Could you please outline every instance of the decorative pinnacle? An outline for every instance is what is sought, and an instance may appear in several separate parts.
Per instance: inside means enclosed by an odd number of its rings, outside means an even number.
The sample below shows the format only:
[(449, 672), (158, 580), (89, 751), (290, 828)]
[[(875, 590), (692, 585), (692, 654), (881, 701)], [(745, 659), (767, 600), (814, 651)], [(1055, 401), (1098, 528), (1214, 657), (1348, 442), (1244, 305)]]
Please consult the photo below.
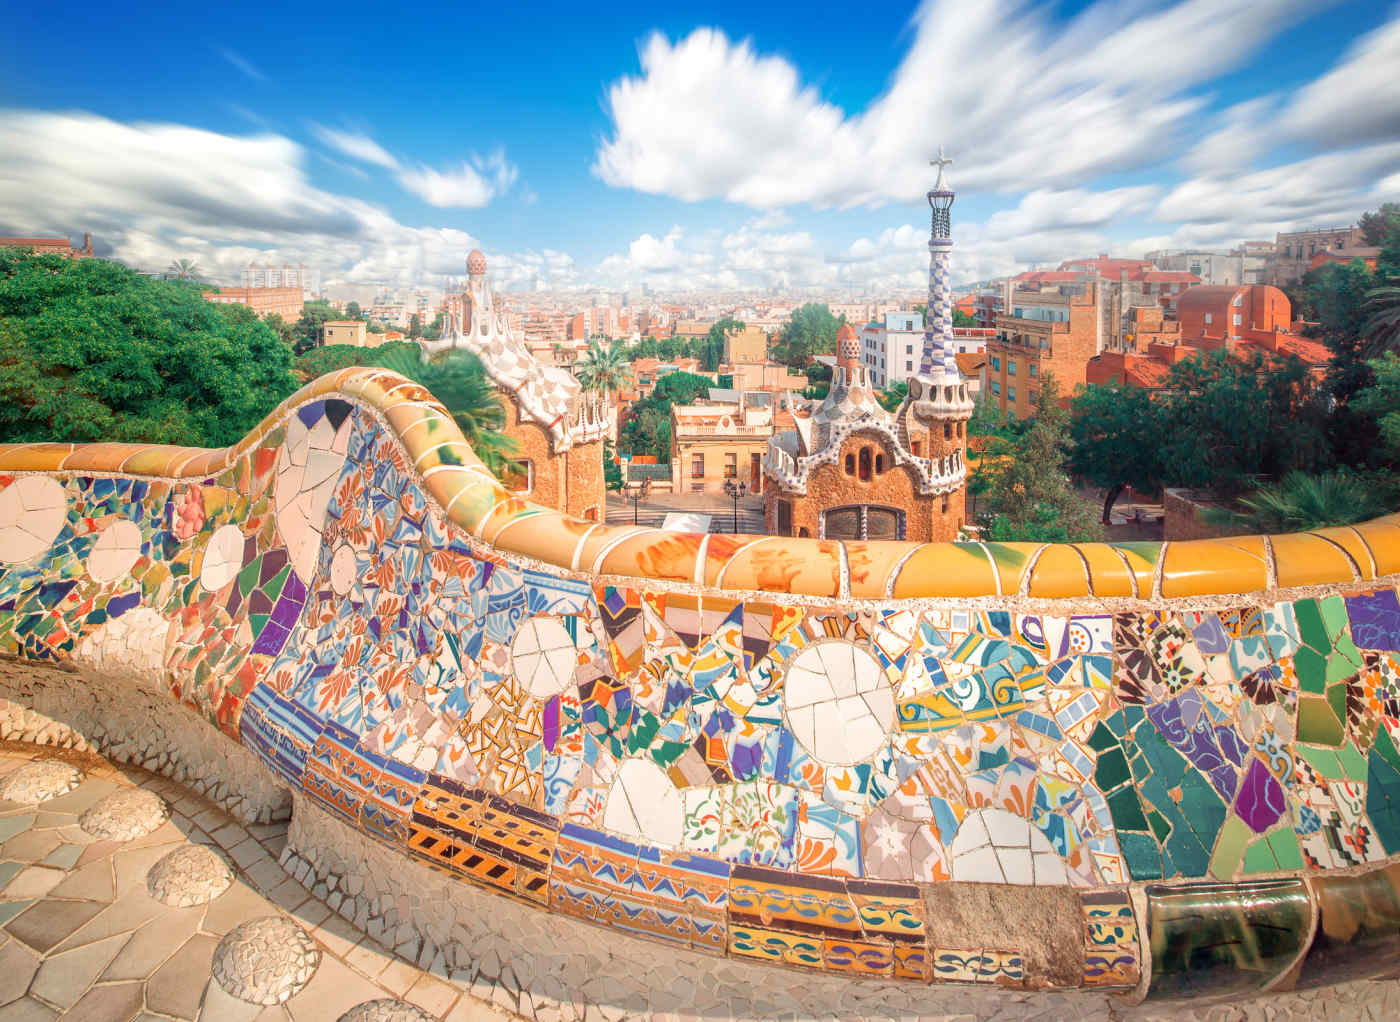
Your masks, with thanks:
[(938, 158), (930, 161), (930, 165), (938, 166), (938, 175), (937, 180), (934, 186), (934, 191), (943, 190), (943, 176), (945, 166), (954, 162), (952, 158), (947, 158), (944, 154), (944, 147), (940, 144)]

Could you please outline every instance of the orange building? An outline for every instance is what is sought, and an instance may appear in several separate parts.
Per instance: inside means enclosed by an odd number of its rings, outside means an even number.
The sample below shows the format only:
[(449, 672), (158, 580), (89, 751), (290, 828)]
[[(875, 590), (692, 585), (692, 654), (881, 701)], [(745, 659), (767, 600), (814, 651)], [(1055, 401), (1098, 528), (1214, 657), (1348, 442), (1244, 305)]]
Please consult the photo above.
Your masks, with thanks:
[(273, 313), (279, 315), (284, 322), (293, 323), (300, 319), (303, 309), (303, 290), (298, 287), (284, 288), (221, 288), (217, 291), (206, 291), (203, 296), (205, 300), (217, 304), (239, 304), (247, 306), (261, 319)]
[(1005, 312), (996, 319), (997, 336), (986, 344), (988, 389), (982, 398), (1009, 415), (1021, 418), (1030, 414), (1041, 379), (1053, 372), (1061, 399), (1066, 401), (1076, 387), (1087, 382), (1086, 366), (1102, 349), (1102, 322), (1098, 300), (1101, 284), (1096, 280), (1075, 276), (1074, 284), (1056, 279), (1038, 281), (1033, 288), (1006, 289)]
[(91, 233), (84, 233), (84, 248), (75, 249), (68, 238), (46, 238), (0, 237), (0, 247), (16, 247), (33, 249), (36, 255), (44, 255), (53, 254), (76, 259), (91, 258), (94, 254)]

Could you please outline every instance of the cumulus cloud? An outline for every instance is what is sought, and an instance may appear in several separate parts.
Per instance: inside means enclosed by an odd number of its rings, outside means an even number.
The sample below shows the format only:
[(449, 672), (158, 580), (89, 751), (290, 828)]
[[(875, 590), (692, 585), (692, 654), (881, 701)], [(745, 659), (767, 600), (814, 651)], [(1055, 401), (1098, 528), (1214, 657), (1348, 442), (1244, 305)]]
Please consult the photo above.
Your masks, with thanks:
[(397, 178), (402, 186), (433, 206), (475, 208), (486, 205), (495, 197), (507, 191), (517, 178), (517, 169), (505, 159), (504, 152), (498, 150), (484, 160), (474, 159), (472, 163), (464, 163), (455, 170), (442, 172), (421, 166), (413, 170), (404, 169)]
[[(1270, 39), (1320, 4), (1315, 0), (1183, 0), (1146, 16), (1115, 0), (1100, 0), (1063, 27), (1018, 0), (966, 4), (953, 0), (927, 0), (913, 19), (913, 40), (887, 91), (856, 115), (827, 102), (783, 57), (759, 54), (748, 41), (733, 41), (718, 29), (698, 29), (676, 42), (656, 32), (640, 48), (640, 74), (621, 77), (606, 92), (612, 131), (599, 147), (592, 169), (606, 184), (693, 201), (718, 197), (764, 209), (801, 203), (846, 207), (915, 199), (928, 187), (930, 150), (942, 140), (956, 151), (955, 179), (962, 188), (993, 191), (1069, 187), (1100, 175), (1150, 166), (1172, 159), (1182, 129), (1204, 106), (1190, 89), (1241, 65)], [(991, 54), (996, 60), (969, 60), (968, 54)]]
[[(176, 257), (194, 258), (216, 279), (233, 283), (249, 261), (302, 262), (320, 269), (324, 281), (360, 280), (407, 286), (461, 273), (464, 254), (480, 242), (468, 232), (451, 227), (407, 227), (377, 205), (315, 187), (304, 172), (306, 151), (291, 139), (270, 133), (239, 137), (173, 124), (126, 124), (91, 114), (0, 110), (0, 232), (27, 236), (93, 233), (102, 253), (144, 268), (160, 268)], [(567, 259), (526, 252), (493, 256), (493, 275), (505, 286), (558, 272), (561, 284), (572, 282), (574, 271)]]

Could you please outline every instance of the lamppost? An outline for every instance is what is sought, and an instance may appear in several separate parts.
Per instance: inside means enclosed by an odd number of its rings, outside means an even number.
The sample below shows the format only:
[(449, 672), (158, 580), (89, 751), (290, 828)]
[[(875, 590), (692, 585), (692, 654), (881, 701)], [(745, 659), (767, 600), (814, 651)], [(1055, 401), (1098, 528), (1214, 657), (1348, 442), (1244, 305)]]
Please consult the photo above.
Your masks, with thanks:
[(746, 495), (747, 487), (745, 483), (736, 481), (732, 479), (726, 479), (724, 485), (724, 492), (730, 496), (733, 502), (733, 533), (737, 533), (737, 505), (739, 500)]
[(634, 525), (638, 525), (638, 510), (640, 503), (646, 500), (649, 495), (651, 484), (651, 476), (644, 476), (640, 483), (629, 483), (627, 495), (634, 505)]

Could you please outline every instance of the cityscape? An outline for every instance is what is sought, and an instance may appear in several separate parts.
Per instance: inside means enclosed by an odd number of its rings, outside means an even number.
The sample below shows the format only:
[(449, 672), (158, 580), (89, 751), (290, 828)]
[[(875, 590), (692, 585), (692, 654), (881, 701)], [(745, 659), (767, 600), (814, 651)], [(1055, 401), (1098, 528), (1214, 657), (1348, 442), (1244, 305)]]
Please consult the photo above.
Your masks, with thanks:
[[(0, 1019), (194, 1022), (621, 1022), (632, 1019), (1379, 1019), (1400, 1008), (1400, 7), (1284, 0), (962, 4), (916, 0), (880, 9), (522, 10), (282, 12), (278, 33), (228, 35), (207, 12), (34, 11), (15, 22), (0, 145)], [(369, 37), (421, 41), (415, 63), (366, 58)], [(529, 59), (544, 22), (569, 58)], [(113, 51), (135, 76), (113, 85)]]

